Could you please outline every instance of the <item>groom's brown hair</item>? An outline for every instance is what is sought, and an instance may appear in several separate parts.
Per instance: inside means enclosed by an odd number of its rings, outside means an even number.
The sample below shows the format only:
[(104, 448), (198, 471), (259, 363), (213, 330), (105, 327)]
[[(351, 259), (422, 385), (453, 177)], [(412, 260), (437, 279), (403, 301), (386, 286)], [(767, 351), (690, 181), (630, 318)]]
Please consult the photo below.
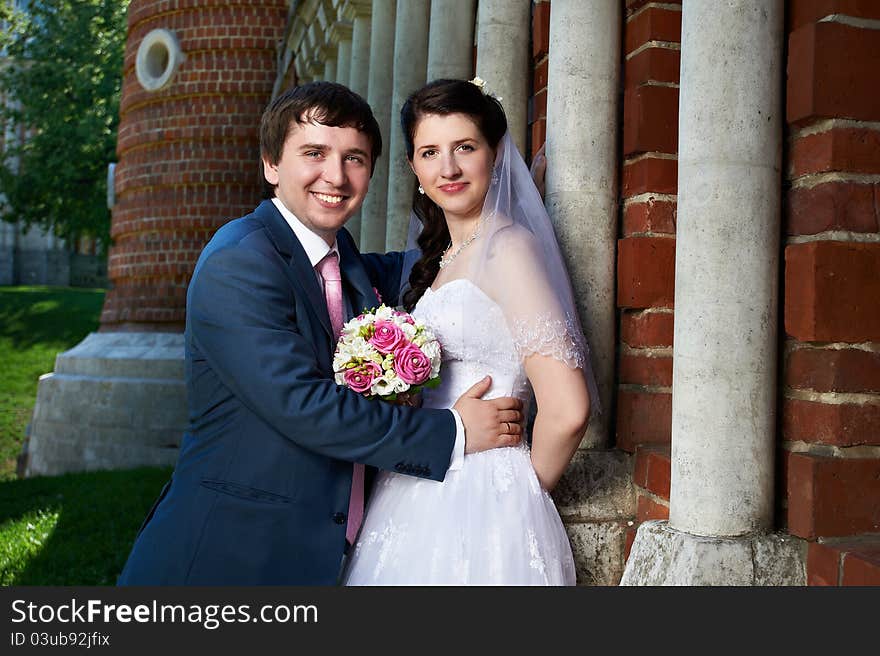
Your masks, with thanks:
[[(333, 127), (353, 127), (367, 136), (371, 145), (371, 176), (382, 150), (382, 140), (379, 127), (368, 103), (359, 95), (342, 84), (324, 81), (318, 81), (292, 88), (275, 98), (267, 107), (262, 115), (260, 129), (260, 142), (261, 156), (274, 165), (280, 161), (285, 141), (293, 125), (314, 122)], [(266, 185), (263, 175), (261, 159), (260, 166), (261, 177)]]

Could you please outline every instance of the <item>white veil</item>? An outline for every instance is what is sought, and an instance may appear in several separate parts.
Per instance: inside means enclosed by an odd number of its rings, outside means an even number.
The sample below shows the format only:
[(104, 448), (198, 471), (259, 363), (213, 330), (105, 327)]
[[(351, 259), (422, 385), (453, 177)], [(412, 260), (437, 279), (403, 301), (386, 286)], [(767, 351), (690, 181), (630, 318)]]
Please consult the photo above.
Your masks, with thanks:
[[(480, 234), (461, 254), (454, 278), (467, 278), (499, 305), (504, 315), (520, 358), (538, 354), (556, 359), (583, 372), (589, 389), (592, 415), (601, 412), (599, 393), (590, 362), (589, 348), (579, 321), (571, 285), (553, 229), (541, 197), (508, 131), (498, 146), (491, 183), (483, 205)], [(421, 255), (416, 241), (423, 226), (414, 212), (410, 221), (404, 283), (408, 282), (409, 268)]]

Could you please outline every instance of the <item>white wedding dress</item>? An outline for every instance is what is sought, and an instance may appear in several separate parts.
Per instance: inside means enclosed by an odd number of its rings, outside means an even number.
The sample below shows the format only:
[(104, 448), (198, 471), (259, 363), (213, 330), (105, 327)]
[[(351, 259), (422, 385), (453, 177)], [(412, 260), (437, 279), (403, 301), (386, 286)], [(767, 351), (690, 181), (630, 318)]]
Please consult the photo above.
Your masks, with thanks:
[[(568, 537), (551, 496), (541, 487), (532, 466), (526, 441), (519, 446), (466, 455), (462, 468), (447, 473), (442, 483), (385, 471), (379, 472), (367, 505), (364, 522), (343, 577), (344, 585), (575, 585), (575, 569)], [(443, 348), (442, 383), (438, 388), (424, 391), (424, 407), (447, 408), (487, 373), (493, 377), (492, 389), (484, 398), (515, 395), (528, 403), (532, 394), (512, 336), (499, 306), (468, 279), (450, 281), (435, 291), (428, 288), (411, 314), (434, 330)]]

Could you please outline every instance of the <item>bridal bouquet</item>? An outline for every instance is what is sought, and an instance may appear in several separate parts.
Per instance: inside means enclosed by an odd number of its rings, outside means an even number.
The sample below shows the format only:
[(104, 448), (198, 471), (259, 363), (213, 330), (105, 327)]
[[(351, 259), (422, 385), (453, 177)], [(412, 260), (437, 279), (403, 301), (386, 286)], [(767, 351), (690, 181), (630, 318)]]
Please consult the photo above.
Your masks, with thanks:
[(370, 398), (381, 398), (391, 401), (397, 400), (399, 395), (411, 395), (425, 388), (435, 387), (440, 384), (441, 346), (433, 333), (423, 324), (416, 321), (410, 314), (397, 311), (383, 304), (348, 321), (343, 327), (334, 356), (333, 365), (336, 383)]

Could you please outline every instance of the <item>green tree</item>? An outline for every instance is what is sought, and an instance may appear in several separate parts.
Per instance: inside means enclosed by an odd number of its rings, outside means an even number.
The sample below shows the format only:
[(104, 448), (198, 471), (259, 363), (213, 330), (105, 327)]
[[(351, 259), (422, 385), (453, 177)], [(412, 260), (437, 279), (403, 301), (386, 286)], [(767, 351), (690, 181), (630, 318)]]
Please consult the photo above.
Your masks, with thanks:
[(1, 18), (6, 24), (0, 43), (0, 91), (7, 98), (1, 110), (5, 126), (26, 137), (6, 142), (0, 171), (0, 191), (6, 198), (0, 209), (0, 218), (53, 229), (57, 235), (71, 240), (84, 235), (98, 238), (105, 246), (109, 241), (110, 215), (106, 205), (106, 176), (108, 163), (114, 161), (125, 41), (127, 0), (33, 0), (29, 2), (3, 0)]

